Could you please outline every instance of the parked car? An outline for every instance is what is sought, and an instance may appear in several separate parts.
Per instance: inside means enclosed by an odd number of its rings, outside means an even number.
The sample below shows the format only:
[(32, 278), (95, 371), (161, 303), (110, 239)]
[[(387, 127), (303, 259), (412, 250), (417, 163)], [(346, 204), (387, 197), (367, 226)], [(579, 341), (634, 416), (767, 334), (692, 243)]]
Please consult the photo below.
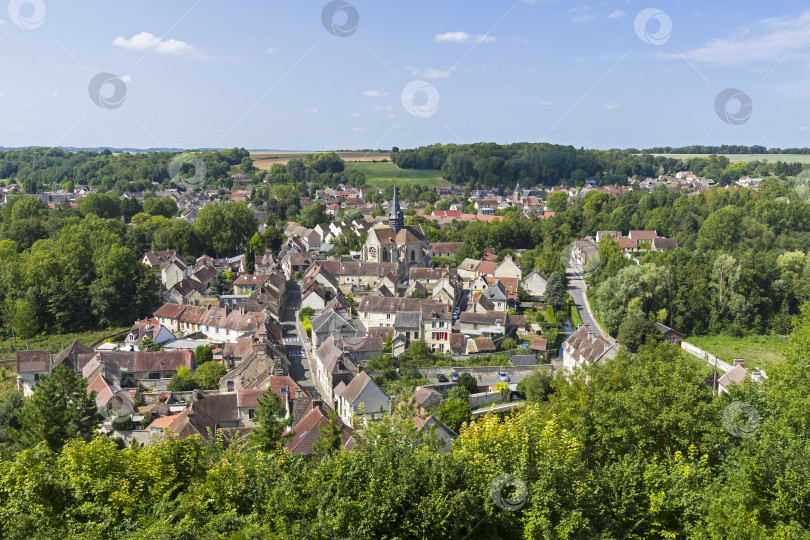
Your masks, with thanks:
[(498, 376), (501, 382), (509, 382), (510, 380), (509, 376), (504, 372), (498, 372)]
[(443, 374), (438, 374), (437, 377), (437, 379), (439, 383), (444, 383), (448, 382), (448, 381), (447, 377)]
[(452, 372), (450, 377), (452, 382), (457, 382), (459, 381), (459, 377), (458, 373), (454, 372)]

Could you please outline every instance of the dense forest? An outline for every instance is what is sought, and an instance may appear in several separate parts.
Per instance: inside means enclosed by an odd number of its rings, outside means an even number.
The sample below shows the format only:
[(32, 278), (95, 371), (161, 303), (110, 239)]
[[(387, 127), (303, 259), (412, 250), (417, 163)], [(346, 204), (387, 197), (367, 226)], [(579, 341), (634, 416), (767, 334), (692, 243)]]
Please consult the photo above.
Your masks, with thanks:
[[(154, 190), (153, 182), (164, 188), (182, 188), (171, 183), (169, 172), (169, 161), (180, 153), (169, 152), (123, 153), (115, 155), (109, 150), (98, 152), (79, 151), (69, 152), (56, 148), (30, 148), (28, 149), (0, 151), (0, 178), (6, 179), (7, 183), (14, 182), (23, 187), (26, 193), (37, 193), (47, 189), (63, 188), (70, 190), (82, 185), (119, 194), (129, 192)], [(239, 171), (258, 181), (265, 174), (255, 168), (248, 152), (243, 148), (234, 148), (229, 150), (196, 152), (207, 168), (204, 187), (208, 189), (229, 188), (233, 183), (231, 175)], [(190, 169), (191, 165), (184, 165), (184, 173)]]
[(462, 145), (440, 144), (412, 149), (394, 148), (391, 155), (393, 162), (402, 168), (440, 170), (444, 179), (460, 185), (514, 187), (517, 183), (525, 187), (536, 185), (553, 186), (565, 183), (575, 186), (582, 186), (588, 178), (594, 178), (599, 185), (626, 185), (629, 177), (647, 178), (674, 174), (679, 171), (690, 170), (698, 175), (713, 179), (720, 185), (727, 185), (745, 175), (769, 176), (773, 175), (784, 177), (797, 175), (805, 166), (800, 163), (787, 163), (789, 157), (782, 161), (731, 162), (725, 156), (694, 157), (681, 159), (665, 156), (657, 156), (632, 150), (593, 150), (543, 143), (518, 143), (507, 145), (488, 143)]
[[(4, 538), (231, 538), (236, 539), (319, 538), (503, 538), (585, 539), (600, 538), (808, 538), (810, 534), (810, 378), (806, 367), (810, 345), (810, 316), (807, 312), (790, 340), (786, 360), (774, 367), (766, 384), (748, 381), (717, 397), (706, 383), (707, 365), (669, 344), (645, 345), (637, 354), (621, 353), (616, 359), (567, 378), (536, 374), (520, 387), (531, 403), (513, 416), (489, 415), (463, 428), (451, 451), (443, 454), (429, 433), (416, 434), (412, 408), (402, 404), (392, 419), (375, 422), (354, 432), (355, 446), (352, 452), (324, 443), (316, 460), (288, 454), (279, 448), (259, 449), (240, 437), (176, 440), (125, 449), (114, 441), (92, 434), (57, 444), (24, 439), (9, 457), (8, 438), (4, 450), (10, 460), (0, 462), (0, 529)], [(0, 438), (34, 423), (34, 414), (11, 397), (0, 406)], [(323, 441), (331, 440), (328, 428), (321, 433)]]

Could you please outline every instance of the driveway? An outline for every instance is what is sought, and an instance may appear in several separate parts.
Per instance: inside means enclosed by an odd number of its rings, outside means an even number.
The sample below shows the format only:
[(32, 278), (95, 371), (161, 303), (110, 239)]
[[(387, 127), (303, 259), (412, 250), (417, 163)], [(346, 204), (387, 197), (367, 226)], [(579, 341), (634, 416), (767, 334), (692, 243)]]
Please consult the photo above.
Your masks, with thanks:
[(587, 286), (584, 279), (584, 268), (576, 264), (571, 258), (566, 266), (566, 273), (568, 280), (568, 292), (571, 294), (580, 317), (584, 323), (589, 325), (592, 331), (601, 337), (605, 337), (606, 333), (604, 331), (592, 315), (586, 300), (587, 295), (586, 292)]

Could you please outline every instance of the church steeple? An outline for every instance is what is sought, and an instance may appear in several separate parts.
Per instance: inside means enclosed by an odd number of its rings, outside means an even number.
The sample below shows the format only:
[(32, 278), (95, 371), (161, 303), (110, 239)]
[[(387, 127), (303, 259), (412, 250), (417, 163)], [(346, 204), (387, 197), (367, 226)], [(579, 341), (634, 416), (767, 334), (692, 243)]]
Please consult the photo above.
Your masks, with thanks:
[(399, 203), (398, 196), (398, 188), (394, 186), (394, 192), (392, 201), (390, 207), (388, 219), (389, 227), (396, 233), (404, 228), (404, 216)]

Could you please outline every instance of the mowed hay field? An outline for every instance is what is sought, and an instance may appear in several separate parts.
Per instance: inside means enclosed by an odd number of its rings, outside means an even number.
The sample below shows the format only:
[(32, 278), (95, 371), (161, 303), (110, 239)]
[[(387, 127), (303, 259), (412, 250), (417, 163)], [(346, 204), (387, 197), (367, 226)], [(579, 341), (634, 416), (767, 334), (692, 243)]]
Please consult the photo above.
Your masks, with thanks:
[(451, 187), (451, 183), (441, 177), (440, 171), (432, 170), (401, 169), (392, 162), (346, 162), (346, 170), (358, 170), (364, 173), (369, 186), (380, 189), (393, 185), (400, 187), (406, 184), (417, 184), (428, 187)]
[[(273, 164), (285, 164), (291, 159), (304, 159), (307, 155), (317, 153), (318, 152), (251, 152), (251, 157), (254, 161), (254, 166), (262, 170), (269, 170)], [(384, 159), (390, 159), (390, 153), (386, 152), (338, 152), (338, 156), (346, 162), (367, 162), (380, 161)]]
[(770, 335), (754, 335), (737, 338), (730, 336), (722, 335), (718, 336), (694, 336), (685, 340), (710, 353), (714, 354), (726, 362), (733, 363), (734, 358), (743, 358), (745, 362), (745, 368), (759, 367), (765, 369), (784, 358), (783, 350), (788, 340), (788, 336)]
[[(747, 162), (767, 160), (768, 162), (773, 163), (780, 161), (787, 163), (797, 163), (810, 164), (810, 155), (806, 154), (717, 154), (728, 158), (730, 162)], [(652, 154), (654, 155), (677, 159), (704, 158), (710, 157), (710, 154)]]

